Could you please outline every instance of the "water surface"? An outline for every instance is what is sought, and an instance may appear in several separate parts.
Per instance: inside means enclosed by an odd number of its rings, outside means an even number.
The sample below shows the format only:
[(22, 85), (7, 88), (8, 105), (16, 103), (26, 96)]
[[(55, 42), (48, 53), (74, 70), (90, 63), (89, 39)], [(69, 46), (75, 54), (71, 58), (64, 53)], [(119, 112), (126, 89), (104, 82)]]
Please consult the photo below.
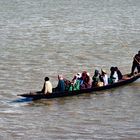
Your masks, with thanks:
[(57, 74), (63, 74), (66, 78), (71, 79), (75, 73), (85, 70), (92, 76), (95, 69), (105, 68), (109, 72), (110, 66), (118, 66), (123, 73), (130, 72), (132, 59), (139, 49), (140, 43), (140, 2), (137, 0), (87, 0), (58, 0), (60, 1), (44, 0), (39, 1), (35, 0), (22, 1), (16, 0), (1, 0), (0, 5), (0, 92), (0, 140), (6, 140), (31, 139), (35, 140), (72, 139), (89, 139), (140, 139), (140, 94), (140, 80), (127, 86), (107, 91), (102, 91), (100, 95), (94, 94), (85, 94), (77, 96), (50, 100), (46, 100), (32, 101), (18, 97), (17, 94), (40, 90), (43, 84), (43, 80), (45, 76), (49, 76), (54, 88), (57, 84)]

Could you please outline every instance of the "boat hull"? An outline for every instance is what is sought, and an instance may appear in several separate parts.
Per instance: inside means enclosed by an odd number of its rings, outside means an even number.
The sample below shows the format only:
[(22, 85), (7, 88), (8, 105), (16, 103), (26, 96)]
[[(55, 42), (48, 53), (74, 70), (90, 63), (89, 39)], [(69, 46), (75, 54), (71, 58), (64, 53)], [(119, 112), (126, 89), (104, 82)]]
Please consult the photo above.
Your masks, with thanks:
[[(85, 93), (90, 93), (95, 94), (95, 91), (100, 91), (110, 89), (115, 88), (126, 85), (135, 81), (140, 78), (140, 73), (136, 74), (134, 76), (130, 77), (126, 76), (129, 74), (124, 75), (124, 79), (117, 82), (118, 83), (109, 84), (105, 86), (90, 88), (80, 90), (68, 91), (63, 92), (55, 91), (53, 93), (49, 94), (42, 94), (41, 91), (33, 92), (25, 94), (19, 94), (18, 96), (26, 97), (35, 99), (39, 99), (46, 98), (44, 99), (57, 98), (61, 97), (72, 96), (77, 95)], [(96, 93), (97, 95), (97, 92)]]

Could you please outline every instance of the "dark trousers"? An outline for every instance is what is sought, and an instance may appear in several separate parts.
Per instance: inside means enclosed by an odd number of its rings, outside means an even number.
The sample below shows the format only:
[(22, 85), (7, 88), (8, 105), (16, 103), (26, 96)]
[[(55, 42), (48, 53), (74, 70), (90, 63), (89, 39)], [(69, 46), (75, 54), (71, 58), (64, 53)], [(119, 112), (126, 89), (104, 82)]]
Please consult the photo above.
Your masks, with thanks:
[(132, 65), (131, 72), (131, 74), (133, 74), (135, 70), (136, 67), (138, 71), (139, 74), (140, 72), (140, 65), (134, 61)]

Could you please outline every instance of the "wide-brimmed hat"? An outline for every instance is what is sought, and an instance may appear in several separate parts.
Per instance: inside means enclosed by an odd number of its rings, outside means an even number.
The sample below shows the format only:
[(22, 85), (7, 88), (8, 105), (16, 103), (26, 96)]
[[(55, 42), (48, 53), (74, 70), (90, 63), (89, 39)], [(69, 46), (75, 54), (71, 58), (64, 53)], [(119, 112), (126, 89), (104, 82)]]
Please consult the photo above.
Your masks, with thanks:
[(106, 74), (106, 71), (103, 69), (101, 69), (102, 72)]

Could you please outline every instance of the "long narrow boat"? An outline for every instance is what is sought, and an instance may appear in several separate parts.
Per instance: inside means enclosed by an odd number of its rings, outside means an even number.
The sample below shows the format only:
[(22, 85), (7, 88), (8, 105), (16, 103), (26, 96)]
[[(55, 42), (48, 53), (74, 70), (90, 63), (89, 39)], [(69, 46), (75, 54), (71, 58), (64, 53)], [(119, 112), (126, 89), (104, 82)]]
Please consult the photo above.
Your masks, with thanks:
[[(62, 97), (71, 96), (77, 95), (85, 93), (90, 93), (95, 94), (95, 91), (100, 91), (114, 88), (119, 87), (125, 85), (126, 85), (135, 81), (140, 78), (140, 73), (138, 73), (130, 77), (128, 75), (130, 74), (127, 74), (123, 75), (123, 79), (118, 81), (118, 82), (111, 84), (105, 85), (107, 86), (96, 87), (84, 89), (71, 91), (67, 91), (63, 92), (55, 91), (53, 93), (49, 94), (44, 94), (39, 91), (35, 92), (32, 92), (24, 94), (19, 94), (18, 96), (26, 97), (31, 98), (34, 100), (39, 99), (43, 99), (43, 98), (47, 99), (54, 98)], [(97, 95), (97, 92), (96, 93)]]

